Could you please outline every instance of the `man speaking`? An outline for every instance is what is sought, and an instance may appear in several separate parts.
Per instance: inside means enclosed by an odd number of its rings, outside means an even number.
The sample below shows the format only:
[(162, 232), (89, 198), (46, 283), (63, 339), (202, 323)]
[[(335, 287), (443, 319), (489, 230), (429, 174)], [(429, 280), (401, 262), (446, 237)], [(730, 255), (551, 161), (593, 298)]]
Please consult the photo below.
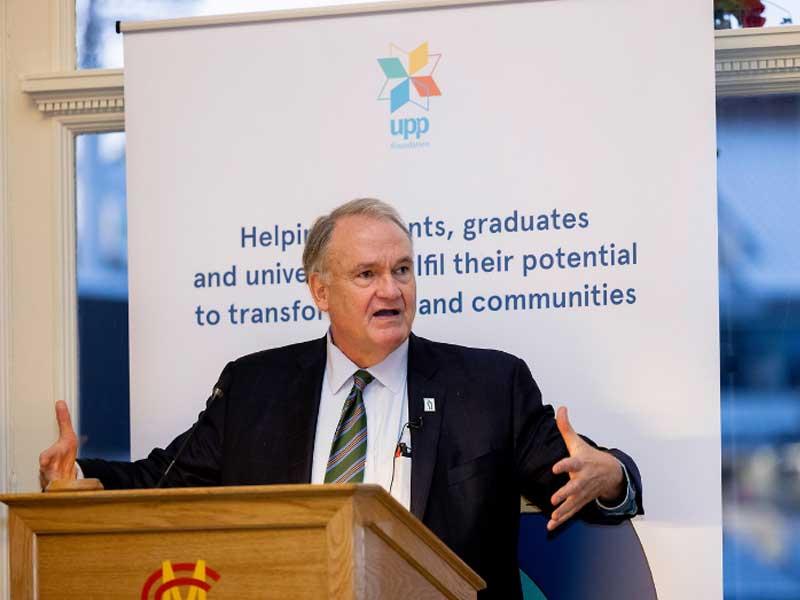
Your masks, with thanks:
[(524, 362), (508, 354), (429, 341), (412, 334), (416, 300), (412, 239), (404, 222), (392, 207), (375, 199), (358, 199), (341, 206), (316, 221), (308, 235), (303, 260), (312, 296), (319, 309), (329, 314), (330, 328), (324, 338), (252, 354), (229, 363), (222, 372), (213, 400), (199, 419), (195, 433), (185, 432), (164, 449), (154, 449), (146, 459), (128, 463), (83, 459), (76, 462), (77, 440), (64, 402), (56, 404), (60, 439), (40, 455), (41, 483), (83, 475), (100, 479), (107, 489), (155, 487), (177, 456), (163, 483), (168, 486), (201, 486), (292, 483), (377, 483), (385, 487), (486, 580), (488, 587), (480, 596), (483, 600), (522, 598), (516, 556), (521, 494), (551, 515), (547, 529), (554, 529), (578, 513), (589, 521), (612, 523), (642, 512), (641, 483), (636, 464), (620, 450), (601, 450), (574, 432), (563, 407), (555, 418), (551, 407), (542, 404), (541, 394)]

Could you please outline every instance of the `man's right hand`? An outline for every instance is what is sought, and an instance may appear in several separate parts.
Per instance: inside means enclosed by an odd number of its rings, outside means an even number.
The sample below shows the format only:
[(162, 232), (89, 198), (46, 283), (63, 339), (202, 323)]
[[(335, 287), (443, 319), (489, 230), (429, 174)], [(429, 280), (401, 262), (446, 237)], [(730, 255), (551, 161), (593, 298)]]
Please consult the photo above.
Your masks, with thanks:
[(67, 479), (77, 479), (76, 459), (78, 446), (78, 439), (72, 426), (69, 410), (65, 402), (59, 399), (55, 406), (56, 417), (59, 429), (59, 436), (56, 442), (40, 454), (39, 460), (40, 470), (40, 483), (43, 490), (51, 481)]

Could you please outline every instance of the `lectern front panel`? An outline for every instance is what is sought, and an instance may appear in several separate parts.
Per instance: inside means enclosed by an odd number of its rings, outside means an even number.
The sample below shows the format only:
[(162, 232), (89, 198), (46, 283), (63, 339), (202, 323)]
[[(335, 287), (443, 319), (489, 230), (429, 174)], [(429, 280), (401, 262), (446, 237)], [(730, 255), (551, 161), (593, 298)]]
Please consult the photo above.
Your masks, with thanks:
[(327, 563), (324, 528), (294, 529), (279, 529), (160, 532), (143, 532), (119, 534), (39, 535), (37, 539), (37, 563), (39, 598), (46, 600), (83, 597), (109, 600), (138, 598), (154, 600), (160, 589), (162, 597), (171, 600), (179, 596), (164, 593), (174, 588), (184, 600), (192, 589), (207, 592), (211, 598), (318, 599), (327, 594)]

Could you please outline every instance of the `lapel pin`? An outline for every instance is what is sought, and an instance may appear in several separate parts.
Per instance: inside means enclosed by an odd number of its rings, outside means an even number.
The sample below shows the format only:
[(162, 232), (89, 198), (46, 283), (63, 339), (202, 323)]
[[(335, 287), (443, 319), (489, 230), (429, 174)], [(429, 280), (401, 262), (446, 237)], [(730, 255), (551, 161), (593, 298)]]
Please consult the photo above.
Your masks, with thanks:
[(427, 412), (435, 412), (435, 399), (433, 398), (424, 398), (424, 411)]

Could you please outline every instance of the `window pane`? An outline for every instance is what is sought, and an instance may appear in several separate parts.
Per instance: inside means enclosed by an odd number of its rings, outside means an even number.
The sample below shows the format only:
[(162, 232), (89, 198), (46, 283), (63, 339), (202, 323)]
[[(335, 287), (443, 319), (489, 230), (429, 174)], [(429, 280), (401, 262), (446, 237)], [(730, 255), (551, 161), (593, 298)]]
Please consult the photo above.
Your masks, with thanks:
[(82, 439), (80, 456), (127, 460), (130, 454), (129, 411), (127, 248), (127, 221), (125, 198), (125, 136), (121, 133), (81, 134), (76, 140), (77, 256), (79, 358), (79, 433)]
[(800, 201), (800, 96), (725, 99), (718, 101), (720, 294), (725, 598), (740, 599), (800, 598), (800, 391)]
[(123, 64), (122, 36), (115, 33), (115, 21), (153, 20), (206, 15), (215, 15), (337, 5), (358, 3), (363, 0), (76, 0), (76, 19), (77, 65), (78, 69), (103, 68), (121, 68)]

